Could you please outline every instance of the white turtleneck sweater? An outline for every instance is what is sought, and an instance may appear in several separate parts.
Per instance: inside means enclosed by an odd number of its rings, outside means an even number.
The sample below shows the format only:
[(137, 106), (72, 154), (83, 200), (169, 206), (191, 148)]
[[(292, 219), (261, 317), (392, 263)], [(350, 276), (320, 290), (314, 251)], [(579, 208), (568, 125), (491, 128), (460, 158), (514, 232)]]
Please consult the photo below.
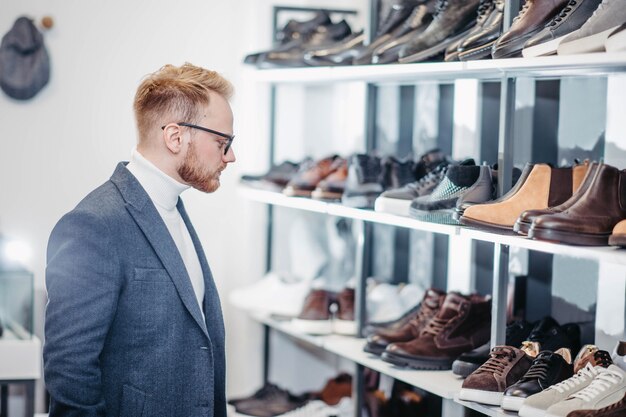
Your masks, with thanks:
[(203, 272), (189, 232), (176, 206), (181, 193), (190, 187), (181, 183), (170, 177), (141, 155), (136, 148), (132, 150), (130, 161), (126, 167), (135, 177), (144, 189), (154, 204), (176, 245), (188, 274), (203, 316), (203, 303), (205, 291)]

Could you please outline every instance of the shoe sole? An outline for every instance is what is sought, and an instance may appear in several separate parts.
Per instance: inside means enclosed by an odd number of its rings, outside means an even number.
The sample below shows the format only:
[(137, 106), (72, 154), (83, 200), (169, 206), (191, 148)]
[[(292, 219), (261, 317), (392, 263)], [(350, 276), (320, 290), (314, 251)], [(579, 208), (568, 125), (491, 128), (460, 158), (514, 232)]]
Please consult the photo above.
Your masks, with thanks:
[(337, 334), (345, 335), (350, 336), (355, 336), (357, 332), (357, 326), (355, 321), (335, 319), (333, 322), (333, 332)]
[(294, 329), (300, 332), (308, 334), (317, 335), (327, 335), (333, 333), (333, 324), (331, 320), (312, 320), (292, 319), (291, 324)]
[(496, 40), (493, 41), (477, 47), (459, 53), (459, 60), (462, 61), (477, 60), (489, 57), (491, 59), (491, 53), (494, 43), (495, 45)]
[(368, 343), (364, 346), (363, 350), (368, 353), (373, 354), (377, 356), (381, 356), (385, 351), (386, 345), (385, 347), (377, 345), (373, 345), (369, 343)]
[(523, 57), (538, 57), (543, 56), (556, 55), (558, 46), (561, 44), (564, 38), (577, 31), (571, 33), (549, 41), (529, 47), (523, 49), (522, 52)]
[(448, 46), (466, 36), (466, 32), (462, 32), (462, 33), (446, 39), (431, 47), (417, 53), (399, 59), (398, 62), (401, 63), (415, 63), (420, 62), (439, 55), (445, 52)]
[(459, 221), (462, 225), (469, 226), (481, 229), (485, 229), (491, 231), (503, 234), (516, 235), (516, 234), (513, 230), (513, 226), (495, 224), (481, 221), (467, 217), (464, 215), (460, 217)]
[(473, 389), (466, 388), (462, 388), (459, 393), (459, 397), (461, 400), (470, 401), (491, 405), (500, 405), (502, 401), (503, 396), (503, 392), (495, 392)]
[(520, 417), (544, 417), (546, 414), (546, 409), (540, 409), (526, 405), (522, 405), (518, 413)]
[(409, 214), (411, 217), (421, 221), (441, 224), (458, 225), (458, 223), (453, 217), (454, 209), (449, 209), (428, 211), (424, 211), (411, 208), (410, 207)]
[(472, 373), (481, 366), (478, 364), (456, 360), (452, 364), (452, 372), (455, 374), (465, 378), (472, 374)]
[(412, 200), (406, 200), (394, 198), (385, 197), (380, 197), (376, 198), (374, 206), (375, 211), (388, 213), (405, 216), (409, 216), (409, 211), (410, 205)]
[(564, 42), (560, 44), (557, 50), (558, 55), (567, 55), (598, 52), (605, 52), (605, 44), (609, 37), (619, 26), (619, 25), (606, 30), (583, 38), (582, 38), (568, 42)]
[(571, 232), (544, 228), (540, 228), (533, 226), (528, 233), (528, 237), (534, 239), (583, 246), (608, 246), (611, 233), (599, 234), (592, 234), (577, 232)]
[(518, 219), (515, 223), (513, 227), (513, 231), (519, 234), (524, 235), (528, 235), (530, 229), (532, 225), (532, 222), (523, 222)]
[(311, 194), (311, 198), (318, 200), (335, 201), (341, 200), (342, 196), (343, 193), (337, 192), (333, 192), (316, 189)]
[(508, 411), (519, 411), (522, 405), (526, 398), (522, 397), (519, 397), (505, 396), (503, 394), (501, 404), (501, 408)]
[(498, 48), (495, 48), (495, 43), (492, 52), (492, 56), (494, 59), (498, 59), (514, 57), (520, 57), (522, 54), (523, 47), (525, 43), (537, 33), (544, 28), (540, 27), (522, 37), (513, 39), (505, 44), (501, 44)]
[(626, 30), (617, 31), (620, 29), (615, 30), (605, 42), (605, 50), (608, 52), (621, 52), (626, 51)]
[(402, 356), (386, 351), (381, 356), (382, 360), (400, 367), (408, 367), (421, 370), (449, 370), (454, 359), (438, 359), (426, 358), (408, 357)]
[(282, 193), (287, 196), (292, 197), (306, 197), (310, 198), (312, 193), (312, 190), (304, 190), (291, 187), (286, 187), (288, 188), (283, 189)]
[(609, 245), (614, 246), (623, 247), (621, 248), (626, 247), (626, 235), (622, 234), (611, 234), (608, 241)]

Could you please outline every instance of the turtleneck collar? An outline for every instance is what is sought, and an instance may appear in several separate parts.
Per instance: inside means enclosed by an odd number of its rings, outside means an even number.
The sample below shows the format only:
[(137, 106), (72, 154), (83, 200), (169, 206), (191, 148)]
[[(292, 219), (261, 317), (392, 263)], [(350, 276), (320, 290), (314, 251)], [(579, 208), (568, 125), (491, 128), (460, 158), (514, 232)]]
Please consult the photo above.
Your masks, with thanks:
[(142, 155), (135, 147), (132, 151), (130, 161), (126, 167), (136, 178), (145, 190), (155, 205), (169, 211), (175, 210), (180, 194), (190, 187), (177, 181), (162, 171)]

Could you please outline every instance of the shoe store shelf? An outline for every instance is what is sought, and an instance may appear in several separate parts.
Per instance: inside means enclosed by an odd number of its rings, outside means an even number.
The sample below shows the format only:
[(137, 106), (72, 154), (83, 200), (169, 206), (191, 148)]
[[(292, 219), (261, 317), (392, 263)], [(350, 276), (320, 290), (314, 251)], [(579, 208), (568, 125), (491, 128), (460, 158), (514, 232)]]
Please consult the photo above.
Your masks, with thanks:
[(406, 368), (400, 368), (383, 361), (378, 357), (363, 351), (364, 339), (334, 334), (325, 336), (314, 336), (301, 333), (292, 327), (290, 321), (280, 321), (263, 314), (251, 314), (252, 318), (258, 321), (299, 340), (303, 341), (371, 369), (380, 372), (393, 378), (404, 382), (447, 399), (453, 399), (461, 388), (462, 380), (450, 371), (423, 371)]
[(456, 397), (453, 400), (457, 403), (467, 408), (474, 410), (491, 417), (505, 417), (518, 416), (518, 412), (512, 412), (506, 411), (501, 408), (497, 406), (491, 406), (478, 403), (461, 400)]
[(496, 233), (475, 229), (468, 227), (425, 222), (408, 217), (362, 209), (347, 207), (337, 203), (332, 203), (300, 197), (289, 197), (277, 192), (267, 191), (241, 186), (240, 189), (243, 196), (251, 200), (268, 204), (354, 219), (441, 234), (448, 235), (462, 236), (471, 239), (516, 247), (541, 252), (577, 258), (588, 259), (622, 265), (626, 265), (626, 250), (610, 247), (573, 246), (529, 239), (518, 235)]
[(626, 71), (626, 53), (596, 53), (589, 54), (527, 58), (516, 58), (459, 62), (434, 62), (410, 64), (372, 65), (328, 67), (285, 68), (260, 70), (256, 69), (250, 70), (252, 77), (257, 81), (271, 83), (296, 83), (315, 84), (353, 81), (358, 82), (399, 84), (421, 80), (447, 80), (472, 78), (477, 79), (500, 79), (503, 75), (512, 76), (545, 77), (559, 77), (581, 75), (604, 75)]

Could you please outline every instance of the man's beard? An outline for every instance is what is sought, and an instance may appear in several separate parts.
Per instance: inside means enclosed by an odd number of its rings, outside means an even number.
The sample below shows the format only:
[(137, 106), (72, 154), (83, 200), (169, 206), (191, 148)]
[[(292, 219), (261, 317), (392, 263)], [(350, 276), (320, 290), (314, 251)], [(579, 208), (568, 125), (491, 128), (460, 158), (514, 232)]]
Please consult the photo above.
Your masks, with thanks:
[(192, 187), (200, 191), (207, 193), (211, 193), (217, 190), (220, 187), (219, 174), (226, 166), (220, 166), (217, 170), (213, 171), (208, 167), (203, 167), (199, 161), (198, 161), (196, 149), (193, 141), (191, 141), (188, 148), (183, 162), (178, 168), (177, 172), (183, 180)]

